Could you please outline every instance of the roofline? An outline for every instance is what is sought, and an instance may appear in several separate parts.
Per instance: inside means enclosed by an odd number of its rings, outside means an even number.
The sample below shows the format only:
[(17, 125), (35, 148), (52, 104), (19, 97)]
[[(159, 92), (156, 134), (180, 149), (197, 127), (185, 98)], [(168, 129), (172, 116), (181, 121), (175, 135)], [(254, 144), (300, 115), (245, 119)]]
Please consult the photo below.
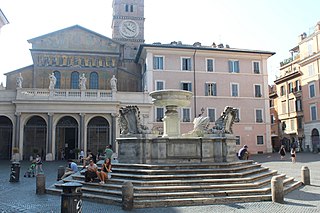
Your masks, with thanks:
[(230, 52), (245, 53), (249, 53), (266, 54), (271, 56), (275, 54), (275, 52), (266, 51), (256, 50), (239, 49), (229, 48), (215, 48), (207, 46), (200, 46), (184, 45), (162, 44), (141, 44), (138, 51), (135, 61), (137, 62), (138, 61), (140, 56), (143, 49), (143, 48), (148, 47), (164, 48), (175, 49), (181, 49), (200, 50), (205, 50), (221, 52)]
[(29, 68), (34, 67), (33, 63), (32, 65), (29, 65), (18, 69), (2, 74), (5, 75), (12, 74), (17, 72), (18, 73), (23, 70), (27, 68)]
[(9, 22), (5, 15), (4, 14), (0, 8), (0, 15), (3, 16), (4, 20), (5, 24), (4, 22), (5, 26), (7, 24), (9, 24)]
[(73, 53), (90, 54), (107, 55), (119, 55), (122, 53), (118, 52), (97, 52), (85, 51), (69, 50), (62, 50), (46, 49), (30, 49), (30, 52), (41, 52), (39, 53), (43, 52), (58, 53)]
[(65, 28), (55, 31), (39, 36), (28, 40), (26, 40), (30, 43), (32, 43), (32, 41), (43, 38), (51, 34), (60, 32), (73, 28), (79, 28), (88, 32), (94, 34), (98, 36), (106, 39), (111, 40), (116, 43), (120, 45), (124, 45), (123, 44), (112, 39), (103, 35), (88, 29), (79, 25), (75, 25)]

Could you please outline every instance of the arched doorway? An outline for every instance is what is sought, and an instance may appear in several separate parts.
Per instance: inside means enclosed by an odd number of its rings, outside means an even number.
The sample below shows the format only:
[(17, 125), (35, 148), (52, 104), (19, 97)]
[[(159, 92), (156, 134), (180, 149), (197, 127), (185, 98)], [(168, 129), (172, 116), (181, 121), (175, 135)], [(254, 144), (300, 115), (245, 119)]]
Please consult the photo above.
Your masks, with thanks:
[(12, 123), (10, 119), (4, 116), (0, 116), (0, 160), (7, 160), (11, 159), (12, 141), (13, 124)]
[(319, 152), (320, 150), (320, 146), (319, 131), (317, 129), (313, 129), (312, 132), (311, 137), (313, 149), (313, 152)]
[(56, 158), (57, 160), (66, 159), (70, 159), (68, 158), (74, 159), (76, 158), (75, 153), (75, 148), (79, 148), (77, 147), (78, 141), (78, 124), (76, 120), (72, 117), (70, 116), (66, 116), (62, 118), (61, 118), (58, 123), (56, 127)]
[(32, 116), (28, 121), (25, 126), (24, 131), (23, 155), (23, 159), (26, 159), (24, 160), (30, 159), (30, 155), (31, 156), (35, 157), (37, 153), (38, 154), (43, 158), (41, 159), (45, 159), (47, 132), (47, 125), (45, 121), (42, 117), (38, 116)]
[(91, 119), (87, 127), (87, 150), (91, 150), (94, 154), (98, 155), (103, 153), (105, 149), (107, 144), (110, 144), (109, 137), (109, 132), (110, 126), (108, 122), (105, 118), (99, 116)]

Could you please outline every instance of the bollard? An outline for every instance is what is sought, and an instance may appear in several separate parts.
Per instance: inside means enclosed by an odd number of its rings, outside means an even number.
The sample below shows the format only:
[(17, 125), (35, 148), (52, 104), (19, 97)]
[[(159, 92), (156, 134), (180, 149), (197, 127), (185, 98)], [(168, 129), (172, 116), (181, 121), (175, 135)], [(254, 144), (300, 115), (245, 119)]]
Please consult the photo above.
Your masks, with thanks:
[(311, 184), (310, 181), (310, 171), (308, 167), (307, 166), (303, 166), (301, 170), (301, 175), (303, 184), (305, 185), (309, 185)]
[(122, 209), (125, 210), (132, 210), (133, 208), (133, 195), (134, 191), (133, 188), (133, 184), (129, 181), (128, 181), (124, 183), (122, 187)]
[(273, 176), (271, 180), (271, 185), (272, 201), (278, 203), (284, 203), (284, 194), (283, 185), (283, 181), (282, 177), (278, 176)]
[(45, 176), (42, 172), (40, 175), (39, 173), (36, 177), (36, 194), (44, 194), (46, 193), (45, 182)]
[(18, 162), (14, 162), (16, 161), (12, 162), (11, 169), (10, 180), (8, 181), (13, 182), (19, 182), (20, 168), (20, 163)]
[(68, 182), (61, 185), (63, 190), (61, 196), (61, 213), (81, 213), (82, 211), (82, 194), (81, 190), (82, 184), (75, 182)]
[(61, 178), (64, 174), (65, 170), (65, 167), (63, 166), (59, 166), (58, 171), (57, 177), (57, 181), (61, 180)]

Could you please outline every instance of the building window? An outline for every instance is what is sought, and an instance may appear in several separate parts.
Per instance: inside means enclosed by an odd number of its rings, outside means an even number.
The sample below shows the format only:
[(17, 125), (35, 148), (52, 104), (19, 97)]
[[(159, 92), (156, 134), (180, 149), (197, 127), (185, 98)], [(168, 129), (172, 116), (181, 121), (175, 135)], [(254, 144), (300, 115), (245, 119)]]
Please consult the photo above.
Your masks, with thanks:
[(190, 122), (190, 116), (191, 118), (190, 113), (190, 108), (182, 108), (182, 121), (185, 122)]
[(239, 85), (235, 83), (232, 83), (231, 86), (231, 96), (234, 97), (238, 97), (239, 95), (239, 88), (238, 87)]
[(133, 12), (133, 5), (131, 5), (125, 4), (125, 12)]
[(296, 80), (295, 83), (295, 91), (301, 91), (301, 87), (300, 80)]
[(184, 90), (188, 91), (192, 91), (192, 84), (189, 82), (182, 82), (181, 85), (181, 89)]
[(241, 136), (236, 136), (236, 145), (240, 145), (241, 144), (240, 137)]
[(163, 90), (164, 88), (164, 81), (156, 81), (156, 86), (155, 90)]
[(56, 79), (56, 83), (54, 88), (56, 89), (60, 89), (61, 85), (61, 73), (58, 71), (54, 71), (53, 73)]
[(293, 99), (289, 99), (288, 104), (289, 104), (288, 109), (289, 107), (289, 112), (295, 112), (295, 100)]
[(205, 96), (217, 96), (217, 93), (216, 88), (217, 90), (216, 86), (216, 83), (205, 83)]
[(255, 97), (262, 97), (261, 89), (261, 85), (254, 85), (255, 93)]
[(302, 111), (302, 103), (301, 99), (296, 99), (295, 103), (296, 107), (296, 111), (298, 112)]
[(310, 84), (309, 85), (309, 97), (311, 98), (315, 97), (315, 85), (316, 84), (312, 83)]
[(206, 113), (208, 113), (209, 121), (211, 122), (215, 122), (216, 120), (216, 115), (215, 114), (216, 110), (212, 108), (208, 108), (208, 112)]
[(256, 123), (262, 123), (263, 122), (262, 111), (261, 109), (256, 109), (256, 114), (255, 112), (256, 116)]
[(288, 85), (288, 91), (289, 93), (293, 93), (294, 92), (293, 83), (294, 82), (290, 82)]
[(182, 70), (191, 71), (191, 58), (181, 58), (181, 68)]
[(309, 76), (313, 76), (315, 73), (314, 67), (313, 64), (309, 64), (311, 65), (308, 65), (308, 72)]
[(310, 108), (311, 117), (311, 121), (313, 121), (317, 120), (317, 110), (316, 105), (311, 105)]
[(99, 87), (98, 82), (99, 84), (99, 80), (98, 73), (96, 72), (91, 72), (90, 75), (89, 88), (92, 89), (98, 89)]
[(208, 59), (206, 60), (207, 66), (207, 72), (213, 72), (214, 70), (214, 59)]
[(79, 89), (79, 72), (74, 71), (74, 72), (71, 73), (71, 89)]
[(285, 88), (286, 87), (282, 86), (280, 88), (280, 96), (284, 96), (286, 93), (285, 92)]
[(263, 136), (257, 136), (257, 145), (263, 145), (264, 143), (264, 141)]
[(240, 69), (239, 68), (239, 61), (237, 60), (229, 60), (228, 63), (229, 68), (229, 72), (235, 73), (239, 73)]
[(302, 117), (298, 117), (297, 120), (297, 127), (298, 129), (302, 129), (303, 128), (302, 125), (303, 127), (302, 122)]
[(282, 113), (283, 114), (287, 113), (287, 109), (286, 111), (287, 108), (286, 105), (286, 101), (282, 101), (281, 105)]
[(273, 114), (270, 115), (271, 124), (274, 124), (275, 122), (275, 118)]
[(164, 108), (156, 108), (156, 122), (162, 122), (162, 120), (164, 117)]
[(153, 59), (153, 69), (158, 70), (163, 70), (164, 68), (163, 64), (164, 60), (165, 59), (161, 56), (154, 56)]
[(295, 119), (291, 119), (290, 122), (291, 127), (291, 131), (295, 130)]
[(255, 61), (254, 63), (253, 61), (253, 72), (256, 74), (260, 74), (260, 62), (259, 61)]

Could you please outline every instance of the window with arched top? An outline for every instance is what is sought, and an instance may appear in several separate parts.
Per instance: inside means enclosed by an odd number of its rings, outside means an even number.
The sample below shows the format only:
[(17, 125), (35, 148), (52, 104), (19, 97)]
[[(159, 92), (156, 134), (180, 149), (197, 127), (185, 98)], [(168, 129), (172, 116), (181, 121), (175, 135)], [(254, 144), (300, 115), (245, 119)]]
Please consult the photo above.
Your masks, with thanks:
[(60, 89), (61, 85), (61, 73), (59, 71), (55, 71), (53, 72), (56, 79), (55, 89)]
[(70, 86), (71, 84), (71, 89), (79, 89), (79, 72), (75, 71), (71, 73), (71, 79)]
[(99, 87), (98, 83), (99, 81), (99, 77), (97, 72), (92, 72), (91, 74), (90, 72), (90, 77), (89, 88), (92, 89), (98, 89)]

